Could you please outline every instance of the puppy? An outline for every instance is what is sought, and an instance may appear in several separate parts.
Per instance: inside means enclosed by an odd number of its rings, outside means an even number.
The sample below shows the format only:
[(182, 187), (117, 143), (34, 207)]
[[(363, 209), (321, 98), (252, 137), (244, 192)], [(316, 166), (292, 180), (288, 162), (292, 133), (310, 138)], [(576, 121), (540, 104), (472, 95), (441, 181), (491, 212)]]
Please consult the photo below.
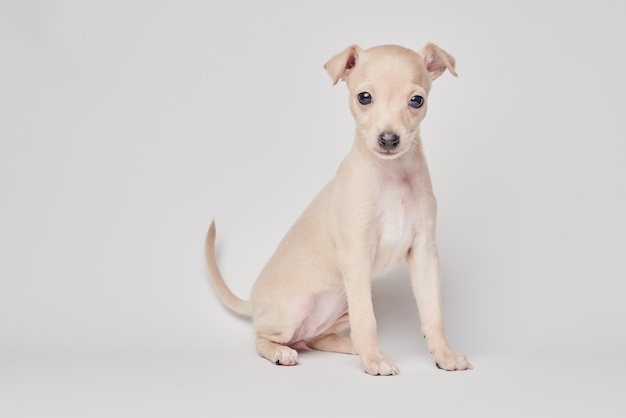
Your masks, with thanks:
[[(351, 46), (329, 60), (324, 66), (333, 82), (345, 81), (350, 92), (349, 105), (357, 127), (353, 147), (339, 167), (335, 177), (315, 198), (286, 235), (256, 281), (249, 302), (238, 298), (227, 287), (218, 269), (215, 258), (215, 224), (211, 223), (206, 240), (206, 256), (217, 293), (225, 305), (239, 315), (252, 318), (256, 332), (256, 346), (259, 354), (277, 365), (291, 366), (298, 363), (298, 349), (307, 348), (358, 355), (364, 370), (371, 375), (397, 375), (399, 371), (395, 364), (381, 352), (377, 340), (377, 328), (372, 304), (371, 279), (388, 271), (403, 258), (408, 262), (412, 286), (427, 343), (438, 367), (445, 370), (463, 370), (472, 368), (465, 356), (452, 352), (445, 337), (440, 298), (440, 269), (435, 237), (437, 207), (419, 133), (419, 126), (426, 113), (431, 83), (446, 70), (456, 76), (454, 57), (430, 42), (419, 53), (393, 44), (363, 50), (357, 46)], [(342, 336), (337, 333), (350, 327), (350, 336)]]

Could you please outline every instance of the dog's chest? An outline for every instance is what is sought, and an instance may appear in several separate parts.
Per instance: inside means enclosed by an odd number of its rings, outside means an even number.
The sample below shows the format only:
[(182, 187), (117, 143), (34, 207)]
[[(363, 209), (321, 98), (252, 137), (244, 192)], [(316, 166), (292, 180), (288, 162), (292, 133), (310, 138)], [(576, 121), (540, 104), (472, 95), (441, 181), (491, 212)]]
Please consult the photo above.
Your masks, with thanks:
[(404, 182), (388, 188), (382, 193), (380, 201), (380, 214), (378, 220), (378, 240), (374, 267), (375, 273), (381, 273), (391, 268), (405, 257), (412, 244), (416, 229), (416, 221), (418, 214), (418, 208), (417, 195), (414, 187), (408, 183)]

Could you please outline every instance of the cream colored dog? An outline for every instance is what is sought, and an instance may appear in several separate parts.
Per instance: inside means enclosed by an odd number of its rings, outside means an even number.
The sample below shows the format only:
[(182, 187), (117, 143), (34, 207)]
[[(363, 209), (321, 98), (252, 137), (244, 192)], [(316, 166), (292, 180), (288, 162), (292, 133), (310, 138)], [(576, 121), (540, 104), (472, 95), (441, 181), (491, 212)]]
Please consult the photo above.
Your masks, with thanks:
[[(284, 238), (256, 281), (249, 302), (240, 299), (228, 289), (218, 269), (214, 255), (215, 225), (211, 224), (206, 241), (207, 261), (219, 296), (226, 306), (238, 314), (253, 319), (256, 332), (256, 344), (259, 354), (278, 365), (295, 365), (299, 359), (296, 349), (307, 348), (359, 355), (364, 370), (371, 375), (396, 375), (399, 371), (395, 364), (380, 351), (377, 341), (377, 328), (372, 304), (371, 279), (386, 272), (404, 258), (408, 261), (412, 285), (421, 320), (423, 333), (439, 367), (446, 370), (464, 370), (472, 367), (464, 355), (452, 352), (445, 338), (440, 298), (440, 270), (435, 238), (436, 202), (419, 134), (419, 126), (425, 115), (431, 83), (447, 69), (456, 76), (454, 58), (434, 44), (428, 44), (418, 53), (399, 46), (380, 46), (365, 50), (353, 45), (330, 59), (325, 66), (334, 84), (341, 80), (346, 81), (350, 95), (350, 108), (357, 124), (356, 136), (352, 150), (342, 162), (334, 178), (311, 203)], [(337, 333), (348, 328), (352, 329), (348, 338)]]

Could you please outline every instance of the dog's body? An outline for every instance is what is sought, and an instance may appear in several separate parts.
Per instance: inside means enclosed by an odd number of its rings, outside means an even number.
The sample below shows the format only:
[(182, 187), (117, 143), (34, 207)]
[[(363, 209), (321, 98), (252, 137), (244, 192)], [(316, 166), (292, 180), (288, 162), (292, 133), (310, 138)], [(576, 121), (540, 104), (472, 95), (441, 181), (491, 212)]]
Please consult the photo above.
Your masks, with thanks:
[[(306, 348), (358, 354), (365, 372), (376, 375), (396, 375), (399, 369), (379, 350), (371, 294), (371, 279), (387, 271), (404, 258), (408, 261), (412, 284), (421, 319), (423, 333), (439, 367), (448, 370), (463, 370), (471, 367), (464, 355), (451, 352), (445, 337), (440, 302), (439, 263), (435, 239), (436, 203), (419, 136), (419, 125), (426, 112), (427, 97), (433, 80), (447, 69), (455, 75), (454, 58), (431, 43), (418, 53), (398, 46), (384, 46), (363, 50), (354, 46), (333, 57), (325, 66), (335, 85), (341, 78), (347, 82), (350, 93), (350, 107), (357, 123), (357, 132), (353, 148), (341, 164), (335, 177), (311, 203), (284, 238), (255, 283), (249, 303), (230, 293), (219, 272), (214, 255), (215, 228), (213, 223), (207, 236), (207, 258), (216, 289), (224, 303), (238, 314), (252, 318), (256, 329), (257, 349), (262, 356), (277, 364), (292, 365), (297, 363), (297, 348)], [(350, 337), (336, 334), (351, 327)]]

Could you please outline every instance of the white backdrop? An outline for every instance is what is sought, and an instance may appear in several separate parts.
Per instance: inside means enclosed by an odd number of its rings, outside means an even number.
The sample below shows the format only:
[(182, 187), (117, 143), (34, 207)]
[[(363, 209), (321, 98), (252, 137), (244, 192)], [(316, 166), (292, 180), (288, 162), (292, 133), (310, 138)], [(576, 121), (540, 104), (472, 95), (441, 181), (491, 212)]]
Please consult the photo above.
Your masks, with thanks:
[[(269, 375), (278, 386), (286, 378), (303, 386), (345, 372), (356, 393), (394, 393), (390, 408), (409, 405), (399, 394), (436, 387), (422, 406), (436, 411), (452, 392), (479, 414), (502, 411), (486, 399), (505, 399), (501, 407), (522, 404), (521, 415), (543, 401), (571, 414), (599, 411), (618, 414), (617, 388), (624, 385), (622, 354), (626, 346), (623, 255), (626, 235), (625, 138), (621, 128), (626, 96), (623, 12), (617, 2), (522, 2), (318, 1), (305, 4), (271, 0), (260, 2), (160, 2), (1, 1), (0, 6), (0, 351), (0, 389), (10, 394), (0, 404), (9, 416), (68, 416), (69, 393), (92, 381), (75, 371), (55, 396), (43, 396), (63, 378), (62, 370), (108, 370), (110, 358), (169, 358), (169, 364), (195, 355), (200, 366), (182, 365), (164, 380), (196, 382), (168, 398), (173, 412), (179, 402), (201, 414), (240, 398), (237, 378), (252, 382), (242, 393), (256, 393)], [(209, 283), (203, 257), (203, 237), (212, 218), (217, 219), (219, 262), (230, 287), (243, 298), (285, 231), (327, 181), (351, 146), (354, 125), (348, 110), (345, 85), (332, 86), (322, 64), (353, 42), (365, 47), (392, 42), (417, 49), (432, 40), (457, 58), (458, 80), (446, 73), (435, 82), (422, 134), (439, 202), (439, 245), (442, 258), (444, 308), (450, 342), (472, 360), (477, 369), (460, 377), (440, 377), (419, 335), (419, 325), (404, 268), (375, 283), (375, 297), (381, 347), (398, 363), (405, 380), (372, 383), (360, 374), (356, 358), (306, 352), (299, 367), (281, 372), (256, 357), (251, 326), (229, 314), (218, 302)], [(97, 387), (82, 398), (84, 405), (100, 405), (100, 413), (166, 414), (171, 410), (156, 402), (132, 403), (121, 390), (101, 399)], [(127, 362), (137, 368), (145, 399), (160, 399), (159, 361)], [(526, 383), (549, 385), (529, 397), (507, 398), (499, 382), (504, 375), (514, 387), (505, 393), (522, 393)], [(273, 405), (270, 396), (250, 403), (235, 401), (234, 417), (257, 405)], [(292, 392), (283, 402), (292, 409), (315, 401)], [(100, 381), (104, 385), (131, 377), (121, 371)], [(586, 364), (583, 376), (566, 373)], [(87, 357), (89, 367), (77, 366), (76, 359)], [(475, 387), (486, 388), (482, 395), (466, 392)], [(565, 387), (556, 396), (538, 395)], [(579, 396), (600, 387), (593, 398)]]

